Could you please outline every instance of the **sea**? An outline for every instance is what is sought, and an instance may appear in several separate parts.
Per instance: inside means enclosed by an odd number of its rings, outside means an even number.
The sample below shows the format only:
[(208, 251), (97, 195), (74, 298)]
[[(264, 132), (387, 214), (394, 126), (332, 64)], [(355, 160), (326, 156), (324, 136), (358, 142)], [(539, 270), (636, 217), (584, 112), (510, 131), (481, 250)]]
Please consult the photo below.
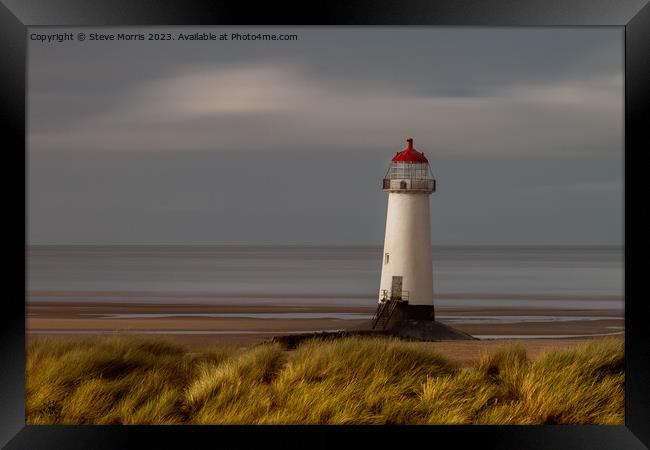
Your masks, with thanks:
[[(378, 297), (382, 247), (252, 246), (31, 246), (26, 248), (27, 286), (27, 301), (54, 302), (184, 303), (189, 304), (242, 305), (374, 306)], [(519, 308), (609, 310), (622, 312), (624, 308), (624, 249), (617, 246), (446, 246), (432, 248), (434, 291), (434, 304), (437, 309), (454, 308)]]

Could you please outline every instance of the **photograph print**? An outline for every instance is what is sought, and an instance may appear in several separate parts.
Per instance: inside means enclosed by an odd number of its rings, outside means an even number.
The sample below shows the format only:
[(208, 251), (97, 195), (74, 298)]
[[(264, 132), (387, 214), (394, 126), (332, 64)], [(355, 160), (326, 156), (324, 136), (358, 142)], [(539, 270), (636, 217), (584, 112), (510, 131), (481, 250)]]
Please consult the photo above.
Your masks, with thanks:
[(624, 29), (620, 27), (505, 28), (413, 26), (303, 27), (297, 26), (33, 27), (27, 33), (26, 314), (25, 420), (28, 425), (323, 424), (470, 424), (515, 425), (574, 424), (624, 425), (625, 421), (624, 306)]

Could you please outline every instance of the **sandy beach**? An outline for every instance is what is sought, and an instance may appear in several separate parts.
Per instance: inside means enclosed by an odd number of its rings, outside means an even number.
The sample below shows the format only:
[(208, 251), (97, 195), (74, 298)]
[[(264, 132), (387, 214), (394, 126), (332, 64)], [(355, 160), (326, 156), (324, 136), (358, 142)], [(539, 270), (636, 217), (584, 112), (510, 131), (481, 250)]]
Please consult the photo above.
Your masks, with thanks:
[[(190, 351), (215, 345), (228, 344), (243, 346), (259, 343), (281, 334), (329, 330), (348, 330), (366, 326), (374, 313), (374, 308), (354, 306), (319, 306), (213, 305), (52, 302), (29, 302), (27, 306), (26, 325), (28, 336), (102, 334), (143, 334), (163, 336), (183, 344)], [(622, 314), (609, 310), (492, 309), (440, 308), (435, 311), (437, 319), (462, 331), (478, 337), (481, 341), (435, 343), (451, 356), (462, 359), (473, 358), (483, 349), (514, 341), (519, 342), (534, 354), (548, 347), (571, 346), (588, 338), (622, 334), (624, 322)]]

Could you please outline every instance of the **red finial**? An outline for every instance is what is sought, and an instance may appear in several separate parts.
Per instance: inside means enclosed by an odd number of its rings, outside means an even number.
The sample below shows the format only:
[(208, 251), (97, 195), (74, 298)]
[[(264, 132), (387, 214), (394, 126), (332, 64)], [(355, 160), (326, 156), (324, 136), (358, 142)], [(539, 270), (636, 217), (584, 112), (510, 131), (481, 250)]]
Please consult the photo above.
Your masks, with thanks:
[(392, 158), (391, 162), (402, 162), (415, 163), (413, 162), (422, 163), (429, 163), (423, 153), (417, 151), (413, 146), (413, 138), (407, 138), (408, 147), (401, 152), (399, 152)]

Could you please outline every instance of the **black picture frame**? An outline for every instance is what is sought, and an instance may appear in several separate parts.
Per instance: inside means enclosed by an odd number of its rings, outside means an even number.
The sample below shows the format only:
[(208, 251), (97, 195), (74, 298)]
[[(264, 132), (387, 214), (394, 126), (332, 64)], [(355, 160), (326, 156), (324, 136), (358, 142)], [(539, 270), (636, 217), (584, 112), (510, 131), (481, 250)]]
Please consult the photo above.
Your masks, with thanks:
[[(650, 447), (650, 372), (649, 327), (645, 323), (648, 309), (646, 300), (631, 272), (641, 259), (633, 254), (642, 248), (643, 231), (634, 233), (636, 245), (632, 248), (632, 179), (640, 179), (640, 156), (650, 149), (650, 7), (647, 0), (460, 0), (442, 1), (438, 0), (307, 2), (295, 5), (266, 2), (253, 5), (243, 1), (113, 0), (0, 0), (0, 109), (5, 160), (5, 198), (16, 199), (15, 211), (22, 211), (22, 221), (13, 214), (5, 215), (5, 224), (13, 228), (4, 236), (11, 254), (6, 259), (20, 274), (5, 278), (10, 289), (6, 291), (1, 317), (0, 372), (0, 443), (10, 449), (50, 449), (159, 448), (207, 446), (233, 448), (253, 446), (257, 440), (302, 448), (341, 445), (358, 436), (365, 447), (390, 441), (439, 446), (515, 449), (633, 449)], [(26, 69), (27, 27), (41, 25), (55, 26), (177, 25), (409, 25), (526, 27), (533, 26), (604, 26), (625, 27), (625, 335), (626, 397), (624, 426), (389, 426), (382, 427), (230, 426), (26, 426), (24, 395), (25, 332), (25, 253), (26, 239), (25, 180), (21, 197), (9, 176), (15, 172), (26, 177), (25, 151)], [(636, 219), (640, 219), (639, 204), (641, 196), (637, 192)]]

